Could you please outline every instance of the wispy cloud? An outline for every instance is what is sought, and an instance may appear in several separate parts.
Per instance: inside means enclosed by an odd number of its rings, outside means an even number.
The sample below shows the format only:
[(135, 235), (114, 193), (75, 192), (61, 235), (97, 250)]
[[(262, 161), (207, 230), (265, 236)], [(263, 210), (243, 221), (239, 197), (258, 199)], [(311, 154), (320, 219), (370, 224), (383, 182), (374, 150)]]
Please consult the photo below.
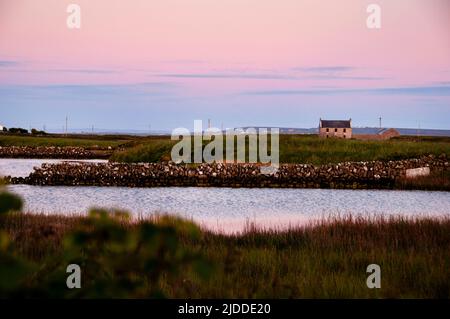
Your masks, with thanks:
[(292, 69), (295, 71), (309, 72), (316, 73), (330, 73), (343, 72), (347, 72), (355, 70), (357, 68), (350, 66), (320, 66), (316, 67), (296, 67)]
[(163, 63), (174, 64), (203, 64), (207, 63), (207, 62), (203, 60), (193, 59), (179, 59), (175, 60), (166, 60), (162, 61)]
[(383, 95), (420, 95), (443, 96), (450, 96), (450, 86), (425, 86), (421, 87), (408, 87), (386, 88), (382, 88), (367, 90), (368, 93), (372, 92)]
[(126, 99), (140, 97), (159, 96), (169, 94), (177, 84), (166, 82), (147, 82), (145, 83), (123, 84), (63, 84), (59, 85), (55, 84), (45, 85), (0, 85), (0, 94), (4, 97), (15, 97), (19, 96), (22, 98), (65, 99), (89, 99), (98, 97), (113, 98), (122, 98)]
[(306, 77), (309, 79), (324, 80), (341, 80), (370, 81), (374, 81), (387, 79), (384, 77), (362, 76), (355, 76), (335, 75), (330, 74), (328, 75), (320, 75), (310, 76)]
[(438, 81), (440, 82), (435, 82), (436, 85), (443, 86), (450, 86), (450, 81)]
[(102, 69), (50, 69), (49, 72), (64, 73), (73, 73), (92, 74), (110, 74), (119, 73), (119, 71), (118, 70)]
[(298, 79), (295, 77), (290, 75), (276, 74), (269, 74), (247, 73), (184, 73), (186, 74), (180, 73), (174, 74), (158, 74), (162, 77), (177, 78), (182, 78), (215, 79), (253, 79), (266, 80), (281, 79), (285, 80)]
[[(20, 67), (18, 68), (13, 68), (7, 71), (30, 73), (67, 73), (90, 74), (114, 74), (122, 72), (116, 69), (104, 69), (72, 68), (48, 69), (27, 67), (27, 68)], [(0, 67), (11, 67), (22, 66), (22, 64), (16, 61), (6, 60), (0, 60)]]
[[(348, 73), (356, 69), (355, 67), (347, 66), (325, 66), (323, 67), (299, 67), (271, 72), (261, 73), (263, 72), (248, 72), (244, 71), (238, 72), (216, 72), (194, 73), (181, 73), (159, 74), (160, 77), (203, 79), (245, 79), (268, 80), (298, 80), (302, 79), (323, 80), (380, 80), (385, 78), (379, 77), (352, 75)], [(305, 74), (299, 74), (299, 72), (307, 73)]]
[(250, 91), (241, 93), (244, 95), (319, 95), (332, 95), (355, 94), (389, 95), (407, 95), (430, 96), (450, 96), (450, 86), (423, 86), (419, 87), (394, 87), (380, 88), (358, 89), (344, 89), (306, 90), (301, 89), (299, 90), (272, 90)]
[(11, 67), (16, 66), (20, 63), (19, 62), (11, 60), (0, 60), (0, 67)]
[(319, 80), (342, 80), (365, 81), (383, 80), (386, 78), (382, 77), (359, 75), (354, 75), (354, 71), (358, 70), (358, 67), (337, 65), (335, 66), (328, 66), (306, 67), (296, 67), (291, 70), (296, 72), (307, 73), (303, 77), (308, 79)]

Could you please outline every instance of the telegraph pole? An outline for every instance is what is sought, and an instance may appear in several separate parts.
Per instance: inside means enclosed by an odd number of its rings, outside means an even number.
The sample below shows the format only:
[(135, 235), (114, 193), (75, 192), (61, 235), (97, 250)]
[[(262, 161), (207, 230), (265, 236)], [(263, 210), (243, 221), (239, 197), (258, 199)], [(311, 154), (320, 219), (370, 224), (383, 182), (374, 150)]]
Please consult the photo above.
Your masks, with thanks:
[(382, 118), (380, 115), (379, 120), (379, 127), (381, 130), (382, 126)]
[(65, 123), (66, 121), (65, 126), (65, 133), (67, 136), (68, 128), (68, 117), (66, 114)]

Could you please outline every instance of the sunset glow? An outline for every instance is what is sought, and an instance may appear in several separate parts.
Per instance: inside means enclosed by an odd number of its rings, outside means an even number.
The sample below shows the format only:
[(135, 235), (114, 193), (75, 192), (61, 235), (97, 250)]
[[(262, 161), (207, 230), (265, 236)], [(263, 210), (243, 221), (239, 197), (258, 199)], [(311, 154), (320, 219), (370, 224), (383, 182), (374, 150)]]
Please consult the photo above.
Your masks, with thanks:
[(17, 126), (46, 126), (58, 130), (67, 114), (71, 119), (71, 125), (76, 128), (95, 127), (125, 129), (146, 129), (150, 123), (153, 129), (171, 129), (179, 125), (190, 126), (193, 120), (211, 118), (216, 125), (223, 123), (227, 126), (252, 125), (305, 127), (316, 126), (319, 117), (353, 118), (356, 126), (376, 125), (378, 116), (385, 118), (386, 125), (404, 127), (450, 128), (450, 2), (446, 0), (416, 0), (376, 1), (382, 7), (382, 29), (376, 30), (366, 28), (367, 5), (374, 1), (349, 0), (341, 1), (289, 0), (278, 1), (242, 0), (217, 1), (201, 0), (135, 1), (77, 0), (81, 8), (81, 29), (68, 29), (66, 25), (68, 1), (0, 0), (0, 119)]

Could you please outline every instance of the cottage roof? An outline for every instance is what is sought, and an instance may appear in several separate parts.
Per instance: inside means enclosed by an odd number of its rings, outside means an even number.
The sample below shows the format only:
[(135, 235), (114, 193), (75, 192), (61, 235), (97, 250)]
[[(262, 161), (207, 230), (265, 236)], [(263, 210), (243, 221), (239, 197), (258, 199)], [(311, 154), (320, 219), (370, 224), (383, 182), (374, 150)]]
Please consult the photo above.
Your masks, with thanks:
[(330, 128), (351, 128), (351, 120), (321, 120), (321, 127)]

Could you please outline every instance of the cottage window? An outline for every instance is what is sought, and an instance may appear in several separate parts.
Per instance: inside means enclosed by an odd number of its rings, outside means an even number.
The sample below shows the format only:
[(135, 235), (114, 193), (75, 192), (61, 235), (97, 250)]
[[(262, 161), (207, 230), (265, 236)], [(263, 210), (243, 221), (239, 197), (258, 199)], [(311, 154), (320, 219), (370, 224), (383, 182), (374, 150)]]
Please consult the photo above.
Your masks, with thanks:
[(335, 132), (339, 131), (337, 130), (339, 129), (335, 128)]
[(326, 132), (329, 132), (329, 128), (326, 128)]
[(343, 130), (344, 134), (346, 132), (346, 128), (344, 128)]

